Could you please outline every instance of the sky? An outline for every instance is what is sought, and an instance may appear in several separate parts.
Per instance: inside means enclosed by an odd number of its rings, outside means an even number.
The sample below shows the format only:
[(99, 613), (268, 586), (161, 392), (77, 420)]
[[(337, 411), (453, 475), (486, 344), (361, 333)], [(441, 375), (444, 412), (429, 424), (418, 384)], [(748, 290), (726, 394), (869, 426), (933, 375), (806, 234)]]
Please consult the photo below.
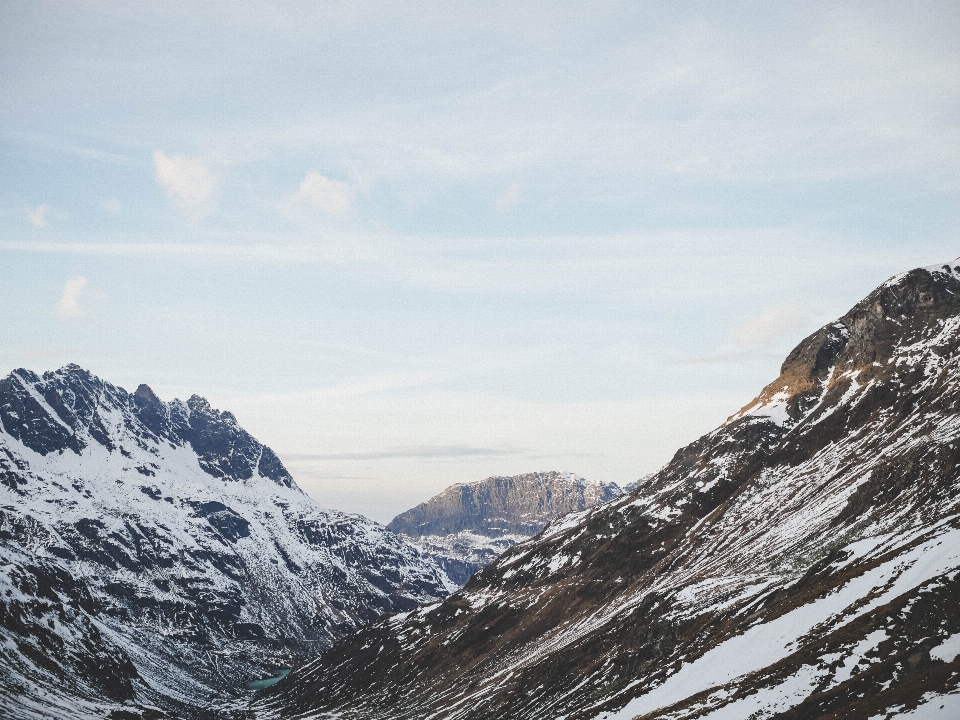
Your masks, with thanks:
[(659, 468), (681, 447), (724, 421), (774, 379), (788, 350), (898, 272), (960, 256), (960, 7), (955, 3), (850, 3), (454, 2), (0, 3), (0, 375), (22, 366), (41, 372), (74, 362), (128, 391), (145, 382), (164, 400), (202, 394), (277, 452), (301, 487), (322, 504), (385, 521), (454, 483), (553, 468), (623, 485)]

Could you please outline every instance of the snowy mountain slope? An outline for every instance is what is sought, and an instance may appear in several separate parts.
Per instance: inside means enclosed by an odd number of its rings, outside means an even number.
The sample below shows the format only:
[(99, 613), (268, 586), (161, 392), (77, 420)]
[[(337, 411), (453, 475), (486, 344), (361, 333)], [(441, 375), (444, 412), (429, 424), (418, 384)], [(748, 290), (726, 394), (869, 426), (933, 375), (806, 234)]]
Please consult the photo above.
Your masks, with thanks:
[(572, 473), (551, 471), (525, 474), (510, 477), (498, 476), (472, 483), (454, 484), (433, 498), (395, 517), (387, 526), (426, 555), (436, 560), (454, 582), (461, 586), (473, 575), (513, 545), (541, 531), (548, 522), (565, 514), (586, 509), (620, 496), (624, 492), (614, 483), (588, 481)]
[(73, 365), (40, 376), (19, 369), (0, 382), (0, 714), (5, 718), (166, 716), (188, 717), (243, 690), (246, 682), (292, 665), (385, 612), (403, 610), (446, 595), (448, 581), (439, 568), (373, 521), (321, 508), (299, 490), (275, 454), (240, 428), (231, 414), (218, 412), (200, 397), (163, 403), (144, 384), (132, 395)]
[(385, 619), (350, 637), (264, 695), (256, 707), (260, 718), (376, 718), (682, 719), (943, 717), (935, 712), (957, 706), (960, 670), (960, 261), (909, 272), (890, 280), (838, 320), (805, 339), (786, 359), (778, 379), (721, 427), (678, 451), (673, 460), (626, 497), (556, 521), (533, 539), (515, 546), (444, 602)]

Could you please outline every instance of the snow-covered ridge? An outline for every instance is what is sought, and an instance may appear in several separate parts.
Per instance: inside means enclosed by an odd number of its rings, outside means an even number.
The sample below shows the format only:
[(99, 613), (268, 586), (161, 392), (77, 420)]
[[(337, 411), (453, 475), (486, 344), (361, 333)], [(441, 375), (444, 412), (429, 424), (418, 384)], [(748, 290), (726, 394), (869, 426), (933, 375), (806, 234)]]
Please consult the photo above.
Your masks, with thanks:
[[(339, 717), (343, 720), (488, 720), (568, 720), (810, 717), (935, 717), (939, 705), (952, 708), (960, 682), (960, 656), (954, 650), (960, 630), (960, 304), (960, 272), (919, 269), (877, 289), (843, 316), (805, 339), (785, 360), (779, 376), (744, 411), (676, 453), (670, 462), (628, 495), (555, 521), (538, 536), (515, 546), (444, 602), (396, 622), (376, 624), (341, 642), (258, 705), (261, 718)], [(406, 669), (401, 687), (388, 668)]]
[[(950, 276), (960, 275), (960, 258), (957, 258), (952, 261), (923, 267), (917, 269), (933, 274), (944, 274)], [(882, 288), (898, 285), (912, 272), (916, 272), (916, 270), (897, 274), (885, 282), (881, 287)]]
[[(290, 665), (386, 612), (404, 610), (447, 594), (447, 578), (437, 566), (378, 524), (363, 517), (321, 508), (298, 488), (275, 454), (244, 431), (230, 413), (216, 411), (201, 397), (162, 403), (146, 385), (131, 394), (73, 365), (41, 376), (20, 369), (0, 382), (0, 595), (4, 600), (0, 637), (0, 710), (5, 717), (102, 716), (116, 703), (157, 704), (189, 714), (187, 708), (243, 689), (244, 683)], [(90, 669), (90, 658), (104, 657)]]

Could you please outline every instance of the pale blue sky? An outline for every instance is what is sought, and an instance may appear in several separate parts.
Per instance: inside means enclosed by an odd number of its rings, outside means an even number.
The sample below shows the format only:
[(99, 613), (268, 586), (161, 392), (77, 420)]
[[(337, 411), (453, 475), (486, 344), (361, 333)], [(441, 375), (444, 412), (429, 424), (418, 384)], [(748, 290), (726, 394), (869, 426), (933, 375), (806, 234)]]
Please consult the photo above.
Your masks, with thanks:
[(960, 203), (960, 14), (955, 3), (463, 3), (156, 3), (5, 3), (0, 14), (0, 372), (22, 365), (40, 371), (74, 361), (129, 390), (146, 381), (164, 398), (204, 394), (278, 451), (302, 486), (323, 503), (386, 520), (451, 483), (534, 470), (563, 469), (623, 484), (657, 468), (679, 447), (736, 411), (772, 378), (791, 346), (897, 271), (960, 256), (957, 228)]

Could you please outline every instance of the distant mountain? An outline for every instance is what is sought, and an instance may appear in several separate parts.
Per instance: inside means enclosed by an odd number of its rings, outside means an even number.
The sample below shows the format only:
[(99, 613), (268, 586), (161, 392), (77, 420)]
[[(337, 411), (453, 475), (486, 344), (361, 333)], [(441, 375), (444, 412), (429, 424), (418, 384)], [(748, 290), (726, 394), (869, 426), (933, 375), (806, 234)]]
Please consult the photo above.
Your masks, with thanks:
[(628, 496), (556, 521), (537, 537), (514, 546), (445, 601), (380, 621), (345, 639), (268, 692), (256, 706), (257, 718), (337, 717), (343, 720), (471, 720), (785, 719), (960, 718), (960, 260), (946, 265), (911, 271), (889, 280), (839, 319), (804, 339), (785, 360), (779, 377), (717, 429), (678, 451), (672, 460)]
[(530, 473), (509, 477), (499, 476), (472, 483), (453, 485), (424, 503), (395, 517), (387, 527), (437, 561), (455, 584), (463, 586), (473, 574), (487, 565), (511, 546), (540, 532), (550, 521), (568, 513), (587, 509), (617, 497), (624, 492), (614, 483), (588, 481), (571, 473), (552, 472)]
[(39, 376), (22, 369), (0, 380), (0, 716), (5, 718), (206, 717), (202, 708), (243, 694), (246, 682), (267, 677), (283, 666), (289, 667), (386, 612), (402, 611), (446, 595), (448, 581), (439, 568), (382, 526), (362, 517), (323, 509), (299, 490), (277, 456), (242, 429), (230, 413), (216, 411), (200, 396), (164, 403), (144, 384), (131, 394), (73, 365)]

